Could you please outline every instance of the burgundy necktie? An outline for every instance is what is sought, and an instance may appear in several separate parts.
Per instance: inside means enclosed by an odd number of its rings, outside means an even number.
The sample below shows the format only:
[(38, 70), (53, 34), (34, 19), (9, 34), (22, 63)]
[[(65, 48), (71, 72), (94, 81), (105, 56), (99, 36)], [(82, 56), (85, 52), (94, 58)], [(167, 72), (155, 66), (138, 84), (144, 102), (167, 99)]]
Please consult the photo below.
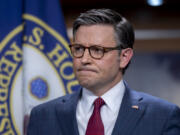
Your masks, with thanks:
[(92, 114), (89, 120), (88, 125), (86, 131), (86, 135), (104, 135), (104, 128), (101, 118), (100, 114), (100, 110), (101, 106), (105, 103), (103, 99), (99, 97), (100, 98), (97, 98), (94, 102), (94, 109)]

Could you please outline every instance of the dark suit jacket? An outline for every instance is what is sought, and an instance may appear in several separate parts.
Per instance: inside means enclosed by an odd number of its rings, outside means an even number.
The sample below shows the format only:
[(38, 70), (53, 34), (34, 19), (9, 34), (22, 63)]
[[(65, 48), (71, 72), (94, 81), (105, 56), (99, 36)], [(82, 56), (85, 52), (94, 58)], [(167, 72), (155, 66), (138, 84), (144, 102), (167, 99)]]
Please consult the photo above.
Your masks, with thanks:
[[(123, 99), (119, 113), (112, 135), (180, 135), (180, 109), (175, 105), (161, 99), (148, 95), (144, 93), (138, 92), (131, 90), (126, 86), (126, 90)], [(33, 109), (31, 113), (29, 126), (28, 127), (28, 131), (27, 135), (78, 135), (78, 129), (76, 117), (76, 109), (78, 100), (81, 96), (81, 90), (69, 95), (64, 96), (44, 104), (38, 106)], [(137, 108), (135, 107), (133, 108), (134, 105), (139, 107)]]

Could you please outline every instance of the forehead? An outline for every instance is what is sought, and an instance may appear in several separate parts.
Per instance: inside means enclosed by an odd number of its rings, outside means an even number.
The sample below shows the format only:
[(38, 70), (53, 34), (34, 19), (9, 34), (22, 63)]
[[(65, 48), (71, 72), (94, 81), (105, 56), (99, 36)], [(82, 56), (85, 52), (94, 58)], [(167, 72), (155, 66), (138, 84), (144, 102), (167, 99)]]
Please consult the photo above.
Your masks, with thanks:
[(77, 31), (75, 35), (75, 39), (74, 37), (75, 42), (86, 44), (105, 44), (103, 43), (110, 44), (115, 43), (115, 36), (114, 29), (112, 25), (82, 25), (84, 26), (80, 26)]

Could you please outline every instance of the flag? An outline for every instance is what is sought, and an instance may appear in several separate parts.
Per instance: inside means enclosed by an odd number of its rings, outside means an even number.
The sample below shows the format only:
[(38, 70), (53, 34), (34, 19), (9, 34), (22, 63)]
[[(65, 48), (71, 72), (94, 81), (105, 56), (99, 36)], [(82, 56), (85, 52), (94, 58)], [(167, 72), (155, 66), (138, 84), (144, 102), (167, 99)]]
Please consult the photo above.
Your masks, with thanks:
[(22, 19), (22, 1), (20, 0), (2, 0), (0, 4), (0, 59), (0, 135), (14, 135), (22, 133), (23, 128), (23, 98), (22, 93), (23, 95), (22, 89), (23, 91), (22, 82), (22, 55), (23, 57), (21, 39), (23, 30)]
[(73, 72), (72, 63), (72, 59), (68, 45), (69, 41), (66, 32), (64, 20), (59, 0), (4, 0), (0, 5), (2, 6), (0, 16), (2, 21), (0, 23), (0, 49), (1, 53), (0, 58), (0, 126), (0, 134), (14, 134), (20, 135), (26, 132), (23, 128), (23, 119), (26, 128), (29, 115), (32, 108), (37, 105), (79, 89), (78, 83)]

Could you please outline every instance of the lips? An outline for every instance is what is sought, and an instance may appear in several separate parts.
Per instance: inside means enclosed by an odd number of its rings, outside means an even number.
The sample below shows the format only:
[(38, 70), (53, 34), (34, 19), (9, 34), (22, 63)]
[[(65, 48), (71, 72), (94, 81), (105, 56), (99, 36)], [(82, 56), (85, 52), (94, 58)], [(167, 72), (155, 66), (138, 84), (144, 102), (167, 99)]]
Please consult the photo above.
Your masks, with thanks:
[(97, 72), (95, 69), (82, 67), (83, 68), (78, 68), (78, 70), (76, 71), (81, 72)]

